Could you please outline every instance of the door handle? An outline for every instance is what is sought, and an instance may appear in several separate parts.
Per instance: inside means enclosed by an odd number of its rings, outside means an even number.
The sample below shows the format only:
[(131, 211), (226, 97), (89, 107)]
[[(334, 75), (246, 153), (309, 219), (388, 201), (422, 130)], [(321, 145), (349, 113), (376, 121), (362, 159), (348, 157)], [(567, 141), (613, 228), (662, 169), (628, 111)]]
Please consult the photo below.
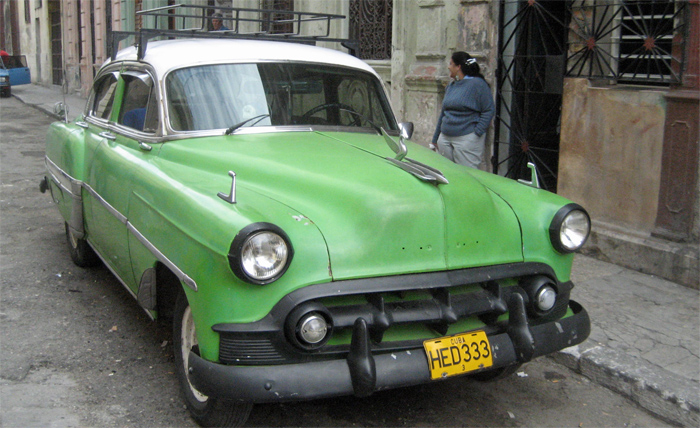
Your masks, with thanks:
[(106, 139), (111, 140), (115, 140), (116, 138), (116, 136), (110, 133), (105, 131), (98, 134), (100, 136)]

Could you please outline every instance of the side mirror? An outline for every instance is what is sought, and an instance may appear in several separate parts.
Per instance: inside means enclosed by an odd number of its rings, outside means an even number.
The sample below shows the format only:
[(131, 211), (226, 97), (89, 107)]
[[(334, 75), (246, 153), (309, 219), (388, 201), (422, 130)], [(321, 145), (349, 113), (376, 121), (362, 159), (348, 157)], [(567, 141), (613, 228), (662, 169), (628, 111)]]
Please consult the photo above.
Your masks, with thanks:
[(55, 115), (63, 118), (64, 122), (68, 122), (67, 121), (68, 106), (66, 105), (62, 102), (58, 102), (54, 104), (53, 111)]
[(399, 124), (400, 134), (403, 138), (409, 139), (411, 138), (414, 131), (414, 126), (413, 122), (403, 122)]

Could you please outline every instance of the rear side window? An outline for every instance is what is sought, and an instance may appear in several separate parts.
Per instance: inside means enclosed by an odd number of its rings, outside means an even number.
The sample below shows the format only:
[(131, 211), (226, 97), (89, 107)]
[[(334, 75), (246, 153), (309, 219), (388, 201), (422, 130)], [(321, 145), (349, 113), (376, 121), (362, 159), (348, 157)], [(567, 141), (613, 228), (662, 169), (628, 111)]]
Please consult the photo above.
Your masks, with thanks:
[(92, 115), (100, 119), (109, 120), (112, 111), (117, 85), (117, 76), (115, 72), (106, 76), (97, 82), (94, 87), (94, 95), (92, 107)]
[(125, 84), (123, 100), (119, 115), (118, 123), (133, 129), (140, 131), (152, 133), (156, 131), (158, 122), (157, 105), (154, 94), (153, 87), (153, 80), (148, 73), (140, 72), (126, 72), (121, 74)]

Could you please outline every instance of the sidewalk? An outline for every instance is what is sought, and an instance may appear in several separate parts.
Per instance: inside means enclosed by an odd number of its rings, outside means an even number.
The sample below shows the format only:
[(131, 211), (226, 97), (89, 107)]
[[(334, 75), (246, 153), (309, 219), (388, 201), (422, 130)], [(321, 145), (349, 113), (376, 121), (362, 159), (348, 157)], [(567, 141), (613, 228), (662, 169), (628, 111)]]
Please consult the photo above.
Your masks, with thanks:
[(70, 122), (83, 112), (87, 100), (74, 94), (63, 95), (61, 86), (54, 85), (50, 87), (46, 87), (35, 84), (12, 86), (12, 95), (24, 103), (34, 107), (58, 119), (63, 119), (54, 114), (54, 105), (59, 102), (64, 102), (68, 109), (67, 115)]
[[(700, 426), (700, 294), (697, 290), (578, 254), (573, 265), (572, 279), (576, 285), (571, 298), (580, 302), (588, 310), (592, 324), (590, 339), (580, 345), (563, 351), (554, 356), (556, 360), (596, 382), (628, 397), (642, 407), (674, 424), (685, 426)], [(54, 104), (65, 99), (59, 86), (45, 87), (34, 85), (12, 87), (12, 94), (21, 101), (53, 116)], [(69, 108), (68, 119), (72, 120), (84, 111), (85, 99), (68, 94), (64, 101)]]

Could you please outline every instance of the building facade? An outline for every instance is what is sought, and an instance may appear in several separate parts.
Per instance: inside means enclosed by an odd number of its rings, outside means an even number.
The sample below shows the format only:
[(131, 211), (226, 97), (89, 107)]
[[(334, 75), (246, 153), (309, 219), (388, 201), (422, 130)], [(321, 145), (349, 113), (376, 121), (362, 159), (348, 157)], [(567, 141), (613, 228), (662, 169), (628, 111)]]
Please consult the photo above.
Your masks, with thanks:
[[(432, 137), (448, 78), (447, 63), (452, 52), (464, 49), (477, 59), (497, 101), (497, 115), (487, 137), (487, 154), (480, 168), (514, 178), (528, 177), (527, 162), (535, 164), (543, 186), (585, 205), (594, 220), (594, 233), (587, 251), (599, 257), (698, 288), (698, 248), (700, 241), (700, 161), (698, 156), (700, 25), (700, 0), (497, 0), (189, 0), (176, 3), (211, 7), (211, 13), (222, 7), (266, 9), (269, 21), (284, 17), (283, 10), (325, 12), (348, 17), (330, 27), (332, 37), (358, 39), (358, 55), (376, 69), (388, 87), (398, 119), (415, 123), (414, 141), (427, 145)], [(142, 24), (138, 10), (174, 5), (173, 0), (0, 0), (0, 20), (3, 24), (0, 46), (12, 54), (25, 54), (37, 85), (62, 85), (66, 92), (84, 95), (89, 91), (95, 71), (108, 57), (110, 30), (137, 30)], [(283, 32), (290, 29), (273, 23), (248, 30)], [(159, 25), (178, 25), (172, 19)]]

